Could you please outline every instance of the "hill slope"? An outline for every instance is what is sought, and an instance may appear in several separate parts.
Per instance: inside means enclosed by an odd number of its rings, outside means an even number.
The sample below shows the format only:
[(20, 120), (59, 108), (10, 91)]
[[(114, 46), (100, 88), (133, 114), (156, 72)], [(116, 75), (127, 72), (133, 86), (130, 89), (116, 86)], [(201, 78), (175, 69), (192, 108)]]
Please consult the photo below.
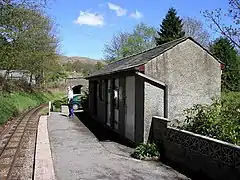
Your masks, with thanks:
[[(86, 76), (96, 71), (100, 68), (107, 64), (106, 62), (102, 60), (98, 60), (85, 57), (79, 57), (73, 56), (75, 57), (60, 56), (60, 63), (63, 67), (65, 72), (67, 73), (68, 77), (85, 76)], [(96, 64), (99, 63), (101, 64)]]
[(100, 60), (98, 60), (86, 57), (82, 57), (74, 56), (70, 57), (66, 56), (61, 56), (60, 61), (62, 64), (70, 62), (72, 63), (77, 61), (78, 62), (85, 64), (89, 64), (94, 65), (98, 62), (100, 62), (104, 64), (106, 64), (104, 61)]

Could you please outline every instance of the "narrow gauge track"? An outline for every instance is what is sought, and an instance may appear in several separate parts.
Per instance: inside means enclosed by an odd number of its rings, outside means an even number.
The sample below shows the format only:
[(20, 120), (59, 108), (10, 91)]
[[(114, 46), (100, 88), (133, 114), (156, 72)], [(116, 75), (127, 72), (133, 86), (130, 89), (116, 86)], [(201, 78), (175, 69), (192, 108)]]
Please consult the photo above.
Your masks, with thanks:
[(23, 113), (22, 115), (21, 115), (0, 132), (0, 179), (6, 180), (33, 179), (34, 164), (36, 140), (38, 126), (39, 114), (46, 105), (45, 104), (38, 107)]

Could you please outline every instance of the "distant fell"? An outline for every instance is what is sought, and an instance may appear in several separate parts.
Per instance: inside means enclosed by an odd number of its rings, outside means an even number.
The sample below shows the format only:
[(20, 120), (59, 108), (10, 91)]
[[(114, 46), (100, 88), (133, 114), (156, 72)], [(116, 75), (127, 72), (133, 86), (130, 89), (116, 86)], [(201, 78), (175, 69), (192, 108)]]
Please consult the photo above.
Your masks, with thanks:
[(90, 58), (86, 57), (73, 56), (71, 57), (65, 56), (61, 56), (60, 59), (60, 61), (62, 64), (70, 62), (72, 63), (77, 61), (82, 63), (85, 64), (89, 64), (94, 65), (98, 62), (100, 62), (104, 64), (106, 64), (104, 61)]

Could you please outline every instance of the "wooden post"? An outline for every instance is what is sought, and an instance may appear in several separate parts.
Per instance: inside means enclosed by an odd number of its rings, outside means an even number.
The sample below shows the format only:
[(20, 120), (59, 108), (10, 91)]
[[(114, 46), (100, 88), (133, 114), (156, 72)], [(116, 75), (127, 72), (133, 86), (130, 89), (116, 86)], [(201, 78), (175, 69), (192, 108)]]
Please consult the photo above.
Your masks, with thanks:
[(48, 116), (50, 116), (51, 108), (51, 101), (49, 101), (49, 111)]

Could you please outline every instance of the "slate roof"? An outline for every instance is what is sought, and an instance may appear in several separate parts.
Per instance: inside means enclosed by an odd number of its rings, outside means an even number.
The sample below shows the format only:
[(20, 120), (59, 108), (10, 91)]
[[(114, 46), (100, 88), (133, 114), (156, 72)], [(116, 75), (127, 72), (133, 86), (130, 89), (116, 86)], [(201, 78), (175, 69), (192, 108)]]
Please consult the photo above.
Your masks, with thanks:
[(162, 54), (168, 50), (172, 48), (182, 42), (188, 39), (190, 39), (194, 41), (195, 42), (191, 37), (185, 37), (183, 38), (177, 39), (173, 41), (160, 45), (148, 50), (144, 51), (140, 53), (129, 56), (109, 64), (104, 67), (98, 71), (92, 74), (85, 79), (88, 79), (94, 77), (106, 75), (118, 72), (130, 70), (134, 68), (142, 65), (147, 63), (149, 61)]

